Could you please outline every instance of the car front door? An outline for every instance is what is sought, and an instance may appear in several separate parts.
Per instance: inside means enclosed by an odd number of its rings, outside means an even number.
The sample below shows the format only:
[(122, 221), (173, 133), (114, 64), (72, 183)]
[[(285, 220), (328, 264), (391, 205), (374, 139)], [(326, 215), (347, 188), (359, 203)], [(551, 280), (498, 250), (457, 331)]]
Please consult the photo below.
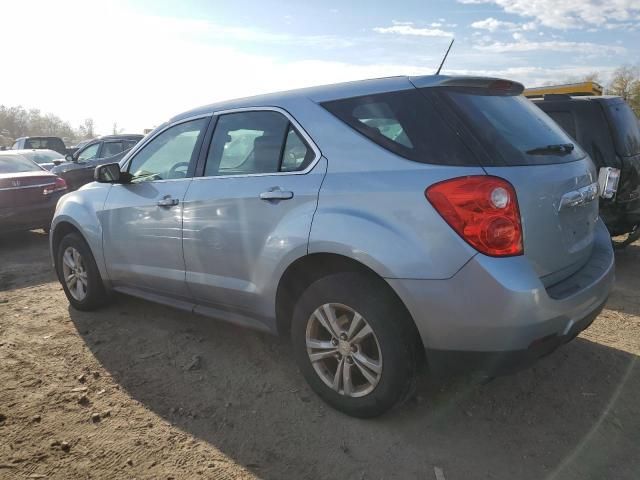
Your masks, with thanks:
[(156, 293), (178, 299), (188, 299), (182, 244), (182, 228), (183, 200), (190, 183), (203, 136), (210, 119), (206, 117), (187, 121), (170, 126), (157, 134), (132, 156), (125, 168), (131, 177), (130, 183), (113, 185), (109, 192), (102, 215), (104, 255), (110, 280), (116, 288)]
[(274, 313), (271, 299), (275, 294), (278, 269), (286, 259), (306, 254), (308, 236), (320, 186), (326, 170), (326, 163), (310, 139), (286, 112), (274, 109), (229, 112), (218, 116), (201, 177), (194, 178), (184, 201), (184, 249), (187, 284), (200, 309), (212, 314), (232, 311), (247, 318), (260, 319), (267, 323)]

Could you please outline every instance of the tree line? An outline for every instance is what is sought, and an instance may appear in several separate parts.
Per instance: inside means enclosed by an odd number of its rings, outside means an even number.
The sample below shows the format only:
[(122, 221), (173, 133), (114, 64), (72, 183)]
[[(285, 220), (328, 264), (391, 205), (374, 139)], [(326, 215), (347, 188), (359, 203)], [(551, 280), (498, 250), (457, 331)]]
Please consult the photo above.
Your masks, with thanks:
[(22, 106), (12, 107), (0, 105), (0, 146), (11, 147), (15, 139), (24, 136), (54, 136), (62, 138), (68, 146), (85, 139), (90, 139), (96, 136), (94, 123), (93, 119), (89, 118), (76, 128), (72, 127), (70, 123), (51, 113), (43, 113), (38, 109), (26, 109)]

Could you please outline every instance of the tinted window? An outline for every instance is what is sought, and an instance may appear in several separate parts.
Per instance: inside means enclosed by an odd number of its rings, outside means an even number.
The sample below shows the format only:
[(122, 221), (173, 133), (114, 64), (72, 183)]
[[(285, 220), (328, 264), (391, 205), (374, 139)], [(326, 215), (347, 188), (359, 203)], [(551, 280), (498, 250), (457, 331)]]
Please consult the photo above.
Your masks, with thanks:
[[(445, 89), (445, 95), (450, 98), (458, 111), (467, 122), (475, 134), (498, 164), (511, 165), (528, 165), (570, 162), (584, 157), (584, 152), (550, 117), (542, 112), (529, 100), (522, 96), (502, 95), (491, 95), (482, 90), (477, 91)], [(575, 147), (570, 153), (559, 154), (551, 149), (546, 150), (547, 146), (571, 144)]]
[(281, 165), (281, 171), (287, 172), (294, 171), (303, 170), (310, 164), (314, 157), (314, 152), (306, 143), (298, 132), (290, 125), (285, 141)]
[(138, 143), (138, 140), (125, 140), (121, 143), (123, 143), (123, 150), (128, 150), (134, 146)]
[(452, 165), (461, 165), (478, 164), (474, 157), (436, 110), (431, 100), (414, 88), (406, 91), (394, 92), (351, 98), (323, 103), (324, 107), (354, 129), (379, 145), (405, 158), (425, 163)]
[(640, 125), (636, 116), (631, 108), (623, 101), (617, 102), (607, 102), (605, 108), (611, 121), (616, 149), (621, 156), (632, 156), (640, 153)]
[(37, 171), (41, 171), (41, 167), (38, 167), (36, 164), (24, 157), (19, 155), (0, 155), (0, 174), (26, 172)]
[(99, 146), (100, 148), (100, 142), (89, 146), (80, 153), (77, 159), (79, 162), (83, 162), (88, 161), (93, 159), (97, 157)]
[(104, 158), (119, 154), (123, 151), (123, 146), (122, 142), (104, 142), (100, 156)]
[(25, 140), (24, 149), (29, 149), (33, 148), (40, 149), (52, 149), (57, 151), (62, 149), (63, 151), (65, 148), (64, 143), (60, 139), (56, 138), (31, 138)]
[(576, 137), (576, 127), (573, 114), (567, 111), (548, 111), (547, 114), (557, 123), (570, 135), (575, 139)]
[(172, 179), (186, 178), (193, 158), (198, 140), (209, 120), (205, 118), (187, 122), (171, 127), (154, 138), (138, 152), (129, 164), (129, 172), (132, 176), (132, 182), (137, 182)]
[(204, 172), (205, 176), (252, 174), (299, 170), (306, 168), (313, 158), (313, 153), (283, 114), (272, 111), (252, 111), (226, 114), (219, 117), (212, 140)]

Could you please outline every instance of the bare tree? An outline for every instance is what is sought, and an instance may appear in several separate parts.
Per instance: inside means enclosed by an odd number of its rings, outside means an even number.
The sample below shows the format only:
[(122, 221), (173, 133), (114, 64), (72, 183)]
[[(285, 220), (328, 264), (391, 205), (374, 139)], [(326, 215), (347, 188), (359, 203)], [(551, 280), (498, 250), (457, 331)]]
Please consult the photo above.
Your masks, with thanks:
[(92, 118), (87, 118), (79, 128), (80, 133), (83, 139), (90, 139), (95, 138), (94, 121)]
[(624, 65), (615, 70), (611, 80), (606, 91), (607, 94), (617, 95), (623, 98), (634, 110), (636, 115), (640, 115), (640, 66), (636, 65)]

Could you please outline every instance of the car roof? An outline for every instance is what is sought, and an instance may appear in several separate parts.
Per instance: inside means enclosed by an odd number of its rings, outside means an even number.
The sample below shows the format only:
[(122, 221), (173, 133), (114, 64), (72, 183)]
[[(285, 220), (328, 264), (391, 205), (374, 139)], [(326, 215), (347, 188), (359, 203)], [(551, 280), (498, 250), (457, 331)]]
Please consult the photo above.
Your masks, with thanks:
[(109, 135), (101, 136), (95, 139), (94, 139), (90, 141), (99, 140), (103, 140), (124, 139), (131, 139), (142, 138), (145, 136), (141, 134), (118, 134), (116, 135)]
[(521, 91), (525, 88), (521, 84), (503, 79), (488, 77), (431, 75), (424, 76), (398, 76), (361, 80), (297, 89), (236, 99), (214, 103), (193, 109), (177, 115), (169, 121), (173, 122), (201, 115), (210, 114), (214, 112), (240, 108), (272, 106), (276, 106), (296, 100), (310, 100), (317, 103), (340, 99), (408, 89), (453, 85), (463, 86), (480, 85), (484, 86), (495, 81), (509, 81)]

